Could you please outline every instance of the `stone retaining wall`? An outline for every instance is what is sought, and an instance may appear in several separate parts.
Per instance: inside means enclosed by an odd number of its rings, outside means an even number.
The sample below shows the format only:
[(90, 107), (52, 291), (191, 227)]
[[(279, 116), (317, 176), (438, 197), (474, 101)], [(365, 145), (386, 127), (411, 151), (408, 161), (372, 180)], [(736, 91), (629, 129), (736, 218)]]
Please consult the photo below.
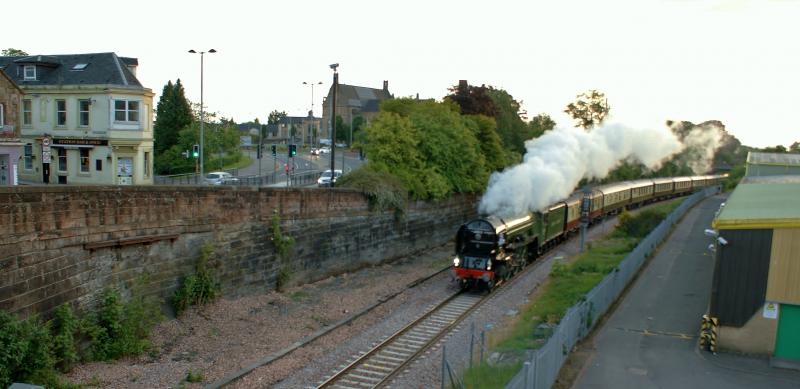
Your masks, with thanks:
[(271, 239), (270, 226), (273, 215), (279, 216), (283, 233), (297, 240), (291, 261), (294, 283), (309, 282), (366, 265), (376, 264), (447, 242), (462, 222), (474, 216), (477, 198), (473, 196), (459, 196), (437, 203), (411, 202), (401, 217), (393, 211), (376, 212), (370, 210), (368, 200), (359, 192), (347, 190), (287, 189), (241, 187), (201, 187), (169, 186), (132, 187), (70, 186), (38, 186), (30, 187), (0, 188), (0, 308), (26, 316), (32, 312), (46, 313), (66, 301), (82, 307), (92, 304), (97, 293), (107, 287), (117, 287), (126, 292), (138, 279), (146, 279), (148, 292), (169, 298), (183, 276), (191, 272), (203, 244), (210, 243), (214, 248), (214, 265), (225, 295), (230, 296), (265, 292), (274, 288), (279, 265)]

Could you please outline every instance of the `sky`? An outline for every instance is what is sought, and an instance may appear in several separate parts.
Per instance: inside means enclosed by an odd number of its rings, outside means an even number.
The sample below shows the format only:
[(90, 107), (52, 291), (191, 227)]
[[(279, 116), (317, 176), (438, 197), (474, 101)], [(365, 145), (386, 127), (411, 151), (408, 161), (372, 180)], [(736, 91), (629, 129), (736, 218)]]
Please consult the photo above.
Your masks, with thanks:
[(166, 82), (180, 78), (191, 101), (200, 101), (200, 57), (187, 50), (206, 51), (213, 48), (217, 53), (204, 55), (204, 101), (208, 110), (242, 122), (256, 118), (265, 123), (270, 110), (283, 110), (292, 115), (306, 115), (312, 104), (312, 89), (302, 82), (324, 82), (314, 89), (314, 110), (318, 114), (333, 77), (328, 64), (339, 63), (340, 83), (379, 88), (386, 79), (393, 95), (440, 99), (460, 80), (503, 88), (521, 102), (529, 118), (541, 112), (549, 115), (562, 127), (573, 123), (562, 111), (580, 93), (593, 88), (605, 93), (611, 106), (611, 121), (635, 127), (663, 127), (666, 120), (719, 120), (746, 145), (761, 147), (800, 141), (799, 121), (795, 119), (800, 102), (800, 1), (692, 1), (688, 0), (580, 1), (492, 1), (406, 0), (397, 2), (337, 0), (245, 1), (138, 1), (131, 3), (89, 0), (78, 3), (55, 0), (39, 0), (33, 14), (27, 1), (5, 3), (2, 12), (19, 16), (4, 19), (0, 48), (19, 48), (31, 54), (60, 54), (106, 52), (139, 59), (138, 79), (158, 96)]

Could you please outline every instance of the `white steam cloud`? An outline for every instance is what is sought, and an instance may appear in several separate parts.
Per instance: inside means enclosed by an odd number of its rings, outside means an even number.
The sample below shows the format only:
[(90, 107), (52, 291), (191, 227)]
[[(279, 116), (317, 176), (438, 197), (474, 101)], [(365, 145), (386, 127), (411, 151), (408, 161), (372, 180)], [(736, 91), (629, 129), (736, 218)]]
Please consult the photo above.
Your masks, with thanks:
[[(702, 129), (694, 129), (683, 144), (673, 132), (666, 129), (662, 131), (630, 128), (614, 124), (587, 131), (575, 128), (559, 128), (547, 132), (540, 137), (526, 142), (526, 153), (521, 164), (492, 175), (488, 188), (479, 205), (479, 212), (504, 217), (516, 216), (539, 210), (569, 195), (583, 178), (602, 179), (623, 161), (640, 162), (650, 169), (657, 169), (672, 156), (684, 150), (688, 146), (707, 145), (697, 150), (711, 150), (706, 155), (706, 168), (722, 137), (717, 128), (712, 129), (716, 137), (704, 134)], [(716, 139), (714, 147), (709, 143)], [(698, 168), (702, 167), (704, 163), (699, 163)]]

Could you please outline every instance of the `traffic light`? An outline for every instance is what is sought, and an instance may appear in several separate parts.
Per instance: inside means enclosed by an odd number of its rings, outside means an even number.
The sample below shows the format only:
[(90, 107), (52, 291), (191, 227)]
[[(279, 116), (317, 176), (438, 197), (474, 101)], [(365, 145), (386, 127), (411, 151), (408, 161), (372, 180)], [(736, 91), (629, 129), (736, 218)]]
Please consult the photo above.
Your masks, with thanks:
[(198, 158), (199, 156), (200, 148), (198, 144), (195, 144), (194, 146), (193, 144), (192, 155), (194, 158)]
[(288, 145), (288, 152), (289, 150), (288, 156), (291, 158), (295, 157), (297, 154), (296, 145), (292, 144)]
[(261, 159), (262, 157), (262, 145), (259, 143), (257, 146), (257, 159)]
[(271, 146), (271, 152), (274, 158), (275, 157), (277, 156), (277, 145), (273, 144)]

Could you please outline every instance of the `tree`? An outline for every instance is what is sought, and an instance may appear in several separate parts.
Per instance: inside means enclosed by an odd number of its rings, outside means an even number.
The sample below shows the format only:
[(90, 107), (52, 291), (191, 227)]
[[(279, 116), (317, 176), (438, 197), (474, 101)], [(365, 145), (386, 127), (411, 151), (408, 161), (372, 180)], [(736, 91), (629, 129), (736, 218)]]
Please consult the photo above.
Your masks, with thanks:
[(280, 121), (288, 116), (286, 112), (284, 111), (273, 110), (269, 115), (268, 118), (268, 124), (278, 124)]
[(800, 141), (792, 143), (789, 149), (789, 152), (794, 153), (800, 153)]
[(13, 57), (24, 56), (30, 55), (26, 52), (22, 50), (12, 48), (8, 48), (3, 50), (2, 51), (2, 56), (9, 56)]
[(525, 149), (524, 142), (534, 137), (530, 127), (521, 119), (521, 104), (517, 101), (507, 92), (501, 89), (489, 88), (487, 91), (493, 101), (497, 111), (495, 118), (497, 125), (497, 131), (506, 149), (521, 155), (525, 153)]
[(466, 80), (460, 80), (459, 84), (447, 89), (452, 93), (444, 97), (446, 100), (450, 100), (458, 105), (463, 115), (484, 115), (490, 117), (495, 117), (498, 112), (495, 103), (489, 93), (490, 87), (483, 85), (479, 87), (469, 85)]
[(556, 127), (556, 123), (548, 114), (542, 113), (534, 117), (529, 124), (534, 139), (540, 136), (545, 132), (551, 130)]
[(607, 99), (604, 94), (596, 90), (591, 90), (576, 96), (578, 97), (575, 102), (568, 104), (564, 112), (570, 115), (575, 121), (576, 127), (581, 127), (588, 130), (603, 123), (609, 113), (610, 109)]
[(193, 114), (191, 105), (187, 99), (182, 85), (179, 78), (174, 85), (170, 80), (164, 87), (157, 106), (157, 114), (154, 128), (155, 152), (156, 158), (178, 143), (179, 132), (193, 122)]

